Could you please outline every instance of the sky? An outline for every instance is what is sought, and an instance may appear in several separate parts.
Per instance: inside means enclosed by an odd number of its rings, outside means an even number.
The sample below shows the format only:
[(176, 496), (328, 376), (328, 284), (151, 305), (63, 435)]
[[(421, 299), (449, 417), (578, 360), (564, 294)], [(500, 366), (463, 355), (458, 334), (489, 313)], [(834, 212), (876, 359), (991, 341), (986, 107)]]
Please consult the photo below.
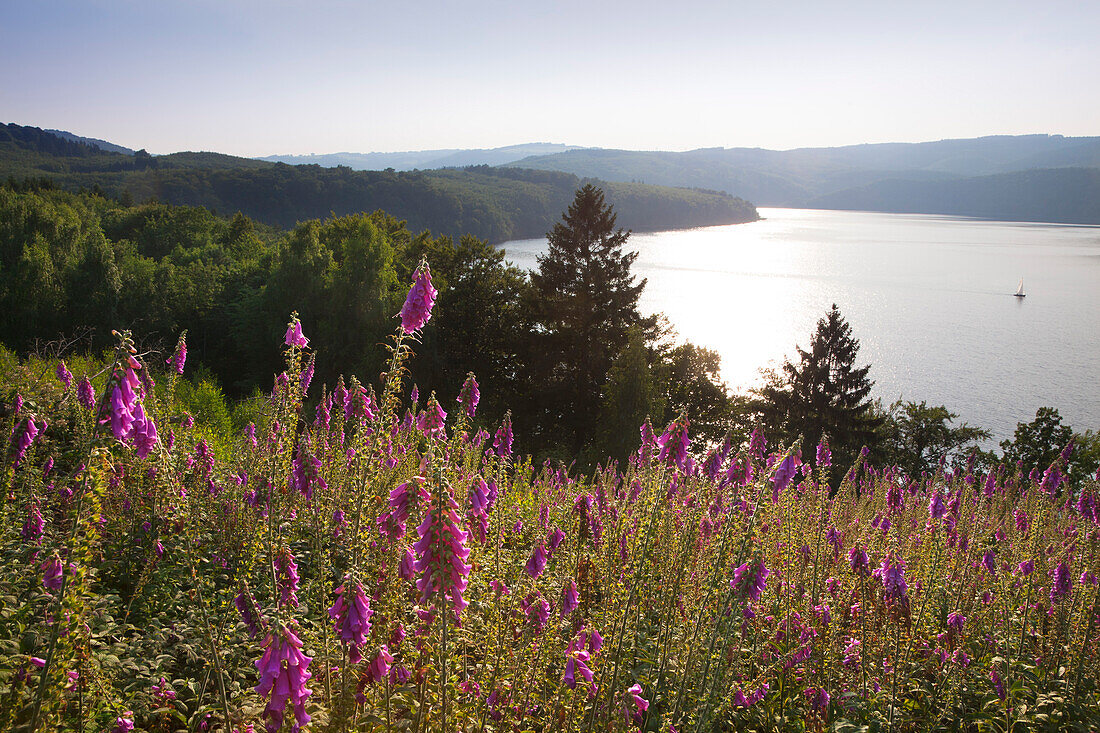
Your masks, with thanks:
[(859, 2), (786, 0), (704, 2), (475, 0), (410, 2), (237, 0), (89, 0), (84, 2), (0, 0), (0, 121), (64, 130), (158, 153), (205, 149), (245, 156), (493, 147), (536, 141), (643, 150), (684, 150), (705, 147), (789, 148), (1033, 133), (1100, 135), (1100, 2), (1085, 0)]

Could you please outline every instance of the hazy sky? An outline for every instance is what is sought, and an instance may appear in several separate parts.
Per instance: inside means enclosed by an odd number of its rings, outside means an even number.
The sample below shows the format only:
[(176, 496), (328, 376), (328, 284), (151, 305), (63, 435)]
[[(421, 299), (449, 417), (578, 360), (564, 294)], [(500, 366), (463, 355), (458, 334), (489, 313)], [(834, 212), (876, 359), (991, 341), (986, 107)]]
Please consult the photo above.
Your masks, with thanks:
[(1023, 133), (1100, 134), (1100, 1), (1014, 0), (937, 2), (765, 0), (747, 2), (553, 0), (359, 2), (206, 0), (0, 1), (0, 121), (62, 129), (157, 153), (212, 149), (241, 155), (496, 146), (537, 141), (638, 149), (756, 146), (778, 148)]

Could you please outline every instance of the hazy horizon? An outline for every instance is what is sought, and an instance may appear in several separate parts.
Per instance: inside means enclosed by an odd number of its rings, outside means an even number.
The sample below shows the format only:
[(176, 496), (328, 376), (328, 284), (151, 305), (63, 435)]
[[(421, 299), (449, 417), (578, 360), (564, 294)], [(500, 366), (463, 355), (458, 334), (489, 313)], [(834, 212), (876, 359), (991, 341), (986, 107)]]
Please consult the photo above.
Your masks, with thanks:
[(0, 58), (10, 73), (0, 95), (7, 121), (67, 131), (157, 153), (204, 149), (245, 156), (488, 148), (537, 141), (633, 150), (686, 150), (715, 147), (800, 148), (1025, 134), (1096, 135), (1100, 130), (1099, 3), (933, 2), (916, 9), (860, 1), (831, 6), (807, 1), (765, 7), (713, 2), (662, 4), (564, 2), (545, 7), (487, 1), (462, 5), (436, 1), (413, 6), (332, 1), (303, 6), (254, 0), (150, 3), (56, 0), (8, 7), (0, 35)]

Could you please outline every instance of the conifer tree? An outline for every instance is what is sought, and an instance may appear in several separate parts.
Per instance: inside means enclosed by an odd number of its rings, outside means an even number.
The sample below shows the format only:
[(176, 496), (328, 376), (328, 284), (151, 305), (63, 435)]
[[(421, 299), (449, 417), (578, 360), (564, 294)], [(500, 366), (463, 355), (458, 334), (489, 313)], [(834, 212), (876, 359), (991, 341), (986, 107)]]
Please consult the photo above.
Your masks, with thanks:
[(638, 254), (622, 252), (630, 233), (615, 226), (616, 216), (600, 189), (588, 183), (576, 192), (575, 198), (560, 222), (548, 233), (549, 249), (538, 261), (540, 269), (532, 274), (534, 305), (539, 327), (536, 337), (536, 368), (544, 388), (541, 401), (543, 428), (549, 439), (551, 430), (565, 432), (563, 449), (575, 456), (595, 434), (602, 392), (613, 361), (627, 344), (629, 327), (638, 324), (649, 339), (656, 330), (655, 318), (641, 318), (636, 307), (646, 280), (636, 281), (630, 270)]
[(816, 447), (823, 436), (828, 438), (833, 457), (834, 473), (841, 474), (852, 464), (862, 446), (877, 443), (876, 430), (882, 419), (873, 412), (873, 403), (869, 398), (873, 382), (868, 376), (871, 365), (855, 366), (860, 342), (852, 337), (851, 328), (835, 304), (819, 322), (807, 350), (796, 346), (798, 361), (785, 360), (781, 373), (759, 391), (762, 399), (761, 411), (766, 425), (785, 441), (801, 440), (803, 460), (813, 461)]

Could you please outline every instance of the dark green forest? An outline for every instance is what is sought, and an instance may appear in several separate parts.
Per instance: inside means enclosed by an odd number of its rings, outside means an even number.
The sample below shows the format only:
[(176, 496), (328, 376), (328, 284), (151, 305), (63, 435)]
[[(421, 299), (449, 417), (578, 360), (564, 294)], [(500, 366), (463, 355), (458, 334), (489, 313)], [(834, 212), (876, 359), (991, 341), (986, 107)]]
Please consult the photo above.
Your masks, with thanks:
[[(571, 173), (482, 166), (428, 171), (354, 171), (346, 167), (325, 168), (317, 165), (288, 165), (219, 154), (184, 152), (154, 157), (141, 150), (133, 156), (107, 152), (30, 127), (0, 125), (0, 179), (46, 178), (64, 190), (97, 192), (125, 203), (154, 201), (185, 206), (200, 206), (228, 216), (240, 212), (259, 223), (286, 229), (308, 220), (382, 210), (405, 221), (412, 232), (428, 231), (456, 238), (468, 233), (493, 243), (545, 235), (583, 181)], [(598, 182), (615, 204), (622, 227), (639, 231), (737, 223), (758, 219), (756, 209), (744, 200), (719, 192), (624, 183)]]

